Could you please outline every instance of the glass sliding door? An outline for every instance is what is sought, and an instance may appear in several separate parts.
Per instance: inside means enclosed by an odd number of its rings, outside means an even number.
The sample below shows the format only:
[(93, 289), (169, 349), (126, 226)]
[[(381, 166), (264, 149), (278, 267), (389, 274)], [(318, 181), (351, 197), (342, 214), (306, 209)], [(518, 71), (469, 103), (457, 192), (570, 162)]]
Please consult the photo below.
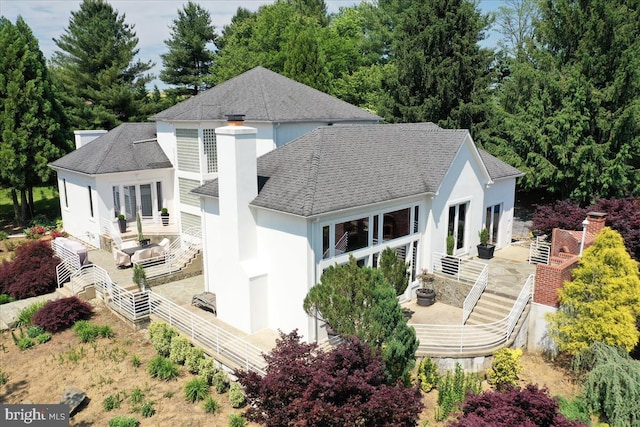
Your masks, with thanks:
[(140, 193), (141, 215), (144, 217), (149, 217), (153, 216), (153, 209), (151, 184), (144, 184), (140, 186)]
[(453, 235), (455, 244), (454, 245), (454, 254), (465, 248), (466, 228), (466, 214), (468, 203), (454, 205), (449, 207), (448, 230), (448, 235)]
[(121, 212), (120, 191), (119, 186), (113, 186), (112, 189), (113, 194), (114, 212), (114, 216), (117, 217)]

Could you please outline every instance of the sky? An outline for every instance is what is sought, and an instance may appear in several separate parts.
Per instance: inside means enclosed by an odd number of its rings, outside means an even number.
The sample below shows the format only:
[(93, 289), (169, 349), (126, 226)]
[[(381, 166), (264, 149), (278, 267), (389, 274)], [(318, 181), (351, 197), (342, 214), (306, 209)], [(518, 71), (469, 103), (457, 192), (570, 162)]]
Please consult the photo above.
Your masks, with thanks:
[[(145, 61), (151, 60), (156, 65), (149, 71), (157, 77), (162, 67), (160, 55), (168, 51), (164, 41), (170, 38), (170, 26), (187, 1), (179, 0), (108, 0), (111, 5), (120, 15), (124, 14), (126, 23), (133, 26), (139, 41), (138, 45), (139, 51), (138, 59)], [(46, 58), (50, 59), (54, 51), (59, 50), (52, 39), (60, 37), (68, 26), (71, 12), (80, 10), (81, 0), (0, 0), (0, 14), (14, 23), (20, 15), (29, 26), (38, 40), (40, 48)], [(255, 11), (262, 5), (274, 2), (265, 0), (193, 0), (198, 4), (210, 12), (213, 24), (219, 35), (224, 26), (229, 24), (239, 6)], [(341, 7), (351, 6), (359, 2), (358, 0), (325, 0), (329, 12), (336, 12)], [(483, 12), (495, 11), (503, 1), (497, 0), (480, 0), (480, 7)], [(156, 84), (160, 89), (167, 86), (157, 78), (149, 84), (149, 90)], [(487, 41), (487, 45), (495, 45), (497, 37), (494, 33)]]

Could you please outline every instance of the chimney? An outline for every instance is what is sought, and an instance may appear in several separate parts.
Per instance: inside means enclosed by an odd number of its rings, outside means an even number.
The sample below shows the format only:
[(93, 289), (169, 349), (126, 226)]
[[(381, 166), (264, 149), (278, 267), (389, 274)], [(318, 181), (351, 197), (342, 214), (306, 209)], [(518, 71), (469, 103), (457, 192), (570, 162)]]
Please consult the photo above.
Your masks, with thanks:
[(74, 132), (76, 149), (77, 149), (83, 146), (97, 138), (107, 133), (107, 130), (75, 130)]
[(258, 195), (256, 149), (256, 129), (244, 125), (244, 115), (238, 114), (227, 115), (228, 125), (215, 129), (216, 134), (218, 161), (219, 213), (224, 236), (219, 237), (228, 244), (228, 254), (237, 260), (241, 261), (253, 258), (256, 253), (256, 228), (255, 219), (249, 205)]
[(588, 212), (587, 215), (587, 220), (589, 224), (587, 226), (587, 232), (588, 232), (595, 236), (597, 234), (604, 228), (607, 214), (600, 212)]

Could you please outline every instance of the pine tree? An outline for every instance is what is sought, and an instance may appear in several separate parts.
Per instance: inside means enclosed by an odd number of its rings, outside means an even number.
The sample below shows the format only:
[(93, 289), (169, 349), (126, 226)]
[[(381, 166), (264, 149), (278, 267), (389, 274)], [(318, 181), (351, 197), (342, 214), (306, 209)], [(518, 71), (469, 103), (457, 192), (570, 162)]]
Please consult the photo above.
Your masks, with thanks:
[(72, 150), (71, 137), (66, 116), (58, 100), (46, 66), (45, 59), (31, 30), (20, 16), (14, 25), (3, 16), (0, 20), (0, 44), (3, 48), (0, 57), (0, 115), (0, 183), (11, 190), (14, 207), (14, 216), (17, 223), (24, 223), (31, 215), (32, 187), (50, 183), (54, 175), (47, 164)]
[(215, 44), (217, 37), (209, 12), (193, 2), (189, 1), (178, 13), (178, 18), (174, 20), (171, 26), (171, 38), (164, 41), (169, 50), (167, 54), (162, 54), (163, 68), (160, 74), (161, 80), (167, 84), (179, 86), (175, 91), (177, 95), (197, 95), (199, 91), (209, 88), (205, 83), (205, 77), (209, 75), (214, 56), (214, 52), (206, 47), (210, 44)]
[(640, 333), (636, 326), (636, 320), (640, 315), (640, 274), (638, 270), (638, 262), (634, 261), (626, 250), (622, 238), (618, 232), (605, 227), (597, 236), (592, 246), (586, 249), (577, 267), (573, 270), (573, 281), (567, 281), (559, 292), (560, 307), (557, 312), (548, 316), (550, 336), (554, 339), (560, 350), (574, 355), (597, 341), (610, 345), (624, 348), (627, 352), (632, 350), (640, 338)]
[(74, 128), (98, 128), (113, 129), (118, 123), (145, 119), (141, 113), (147, 97), (146, 85), (153, 77), (145, 74), (153, 65), (151, 61), (143, 62), (134, 59), (140, 50), (136, 48), (138, 42), (133, 25), (125, 24), (125, 15), (120, 15), (104, 0), (83, 0), (78, 11), (72, 12), (69, 25), (59, 39), (53, 39), (60, 50), (55, 52), (52, 61), (56, 67), (54, 75), (63, 92), (65, 105), (71, 113), (71, 121)]

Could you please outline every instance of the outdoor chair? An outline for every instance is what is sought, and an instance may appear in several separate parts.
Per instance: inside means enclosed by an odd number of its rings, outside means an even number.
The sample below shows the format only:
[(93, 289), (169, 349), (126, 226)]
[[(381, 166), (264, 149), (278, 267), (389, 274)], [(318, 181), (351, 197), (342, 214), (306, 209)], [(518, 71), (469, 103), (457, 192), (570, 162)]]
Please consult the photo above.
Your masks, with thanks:
[(125, 253), (116, 248), (113, 248), (112, 253), (113, 251), (114, 260), (117, 266), (120, 267), (125, 267), (131, 264), (131, 257)]
[(149, 248), (147, 249), (141, 249), (135, 252), (131, 258), (131, 262), (134, 263), (138, 263), (145, 260), (150, 258), (153, 257), (153, 248)]

